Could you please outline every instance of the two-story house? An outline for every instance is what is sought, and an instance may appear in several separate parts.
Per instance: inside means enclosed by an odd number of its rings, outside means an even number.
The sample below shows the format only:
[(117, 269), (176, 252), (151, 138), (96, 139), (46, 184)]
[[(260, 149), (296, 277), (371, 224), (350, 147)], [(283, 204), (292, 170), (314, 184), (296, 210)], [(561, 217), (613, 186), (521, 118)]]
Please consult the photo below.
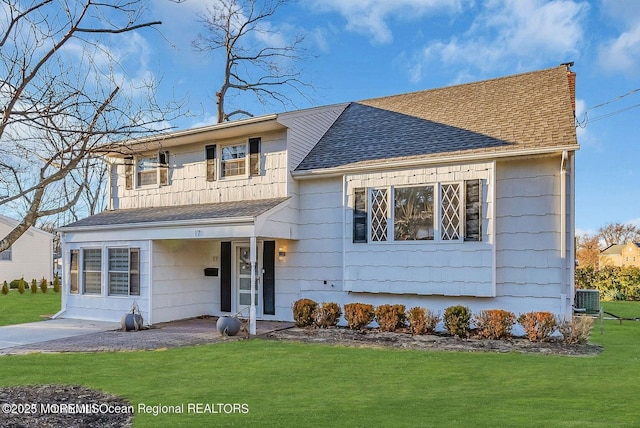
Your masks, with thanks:
[(439, 310), (458, 303), (476, 310), (498, 308), (519, 313), (543, 309), (565, 317), (572, 312), (574, 262), (574, 155), (578, 147), (574, 124), (575, 74), (564, 65), (554, 68), (456, 86), (247, 119), (129, 141), (116, 153), (110, 153), (109, 210), (61, 228), (64, 258), (64, 296), (61, 316), (116, 321), (136, 302), (149, 324), (196, 316), (249, 313), (252, 302), (257, 319), (292, 320), (292, 303), (303, 296), (321, 302), (399, 303)]
[(631, 241), (624, 244), (615, 244), (608, 247), (601, 252), (599, 256), (599, 267), (612, 266), (620, 267), (625, 266), (631, 266), (640, 267), (640, 243)]

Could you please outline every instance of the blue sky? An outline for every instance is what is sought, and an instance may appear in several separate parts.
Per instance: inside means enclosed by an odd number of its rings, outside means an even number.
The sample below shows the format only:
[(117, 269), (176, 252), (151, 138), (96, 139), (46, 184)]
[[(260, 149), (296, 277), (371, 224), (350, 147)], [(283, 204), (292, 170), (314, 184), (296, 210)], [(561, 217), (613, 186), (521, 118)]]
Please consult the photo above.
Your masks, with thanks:
[[(576, 205), (576, 226), (579, 232), (592, 232), (609, 222), (632, 222), (640, 226), (640, 211), (638, 127), (640, 110), (640, 71), (640, 3), (636, 0), (571, 1), (513, 0), (302, 0), (282, 8), (269, 25), (284, 40), (291, 40), (296, 33), (305, 33), (305, 46), (313, 56), (302, 65), (304, 79), (316, 86), (307, 99), (298, 97), (288, 110), (428, 89), (557, 66), (564, 62), (575, 61), (573, 69), (577, 74), (577, 115), (583, 125), (577, 129), (581, 149), (577, 154)], [(211, 0), (187, 0), (179, 5), (165, 0), (153, 0), (147, 17), (164, 21), (158, 32), (146, 29), (127, 37), (125, 61), (131, 79), (152, 75), (161, 79), (160, 98), (185, 98), (193, 115), (173, 122), (172, 126), (183, 129), (215, 122), (215, 93), (221, 82), (220, 63), (217, 58), (196, 53), (190, 44), (203, 29), (196, 15)], [(264, 107), (251, 99), (237, 98), (229, 101), (257, 115), (283, 111), (280, 105)]]

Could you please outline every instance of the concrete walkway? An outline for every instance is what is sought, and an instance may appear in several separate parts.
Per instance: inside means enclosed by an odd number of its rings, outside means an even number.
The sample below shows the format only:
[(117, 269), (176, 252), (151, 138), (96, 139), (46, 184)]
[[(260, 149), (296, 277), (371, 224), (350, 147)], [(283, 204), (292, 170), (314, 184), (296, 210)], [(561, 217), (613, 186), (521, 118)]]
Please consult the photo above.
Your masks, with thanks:
[(13, 347), (33, 344), (52, 340), (61, 339), (112, 330), (120, 328), (120, 323), (66, 319), (62, 318), (0, 327), (0, 350)]
[[(248, 338), (248, 334), (242, 332), (236, 337), (221, 337), (216, 329), (217, 317), (204, 317), (154, 325), (150, 328), (138, 331), (125, 332), (120, 330), (120, 323), (112, 323), (80, 320), (58, 319), (4, 327), (0, 327), (0, 355), (56, 352), (103, 352), (149, 350), (172, 348), (183, 346), (192, 346)], [(270, 321), (257, 321), (257, 337), (273, 331), (292, 327), (294, 323)]]

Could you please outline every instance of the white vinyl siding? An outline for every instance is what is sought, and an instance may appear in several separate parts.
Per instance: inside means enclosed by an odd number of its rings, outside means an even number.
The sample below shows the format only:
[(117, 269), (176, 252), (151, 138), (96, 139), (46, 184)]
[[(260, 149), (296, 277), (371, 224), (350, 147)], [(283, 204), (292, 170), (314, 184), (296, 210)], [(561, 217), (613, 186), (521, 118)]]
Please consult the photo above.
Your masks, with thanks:
[[(345, 219), (345, 240), (335, 246), (344, 245), (344, 290), (356, 293), (384, 293), (396, 295), (412, 294), (418, 296), (431, 295), (485, 297), (495, 296), (494, 268), (493, 211), (492, 194), (494, 190), (492, 162), (461, 165), (428, 167), (368, 174), (364, 173), (345, 176), (344, 191), (347, 196)], [(372, 190), (386, 189), (390, 203), (387, 241), (374, 241), (370, 239), (367, 244), (353, 242), (355, 189), (368, 189), (370, 203)], [(466, 216), (465, 186), (468, 180), (476, 183), (476, 193), (470, 192), (472, 196), (469, 207), (475, 214), (472, 224), (480, 235), (470, 240), (464, 239)], [(405, 208), (407, 196), (418, 196), (418, 189), (423, 189), (420, 197), (425, 200), (422, 207), (412, 209), (408, 216), (417, 226), (409, 231), (406, 223), (397, 228), (403, 220), (396, 218)], [(373, 219), (373, 208), (369, 205), (368, 212), (370, 238)], [(442, 223), (442, 211), (445, 206), (455, 211), (456, 215), (449, 213)], [(452, 190), (456, 197), (449, 196), (443, 205), (442, 193)], [(446, 226), (450, 229), (443, 240), (443, 231)]]
[(9, 248), (1, 252), (0, 253), (0, 261), (11, 261), (12, 259), (12, 249), (10, 246)]
[(215, 142), (215, 161), (207, 161), (206, 147), (213, 144), (206, 143), (172, 147), (170, 154), (171, 165), (170, 172), (170, 186), (145, 186), (127, 190), (125, 184), (125, 166), (122, 161), (115, 162), (112, 171), (112, 204), (114, 209), (120, 209), (198, 204), (261, 199), (279, 198), (288, 196), (287, 188), (290, 175), (286, 167), (287, 161), (285, 132), (269, 132), (261, 135), (260, 157), (255, 156), (254, 171), (258, 169), (259, 164), (260, 175), (250, 175), (245, 169), (245, 174), (241, 176), (221, 177), (221, 157), (222, 147), (235, 145), (241, 143), (237, 139), (221, 140)]

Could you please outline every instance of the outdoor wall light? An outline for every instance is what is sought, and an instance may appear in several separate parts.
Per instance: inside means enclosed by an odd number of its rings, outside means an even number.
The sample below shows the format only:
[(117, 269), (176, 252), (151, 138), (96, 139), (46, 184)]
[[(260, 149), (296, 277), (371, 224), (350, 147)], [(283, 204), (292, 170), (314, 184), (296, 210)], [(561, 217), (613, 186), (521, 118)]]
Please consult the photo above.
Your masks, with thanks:
[(286, 252), (284, 247), (279, 247), (278, 252), (278, 257), (279, 261), (283, 261), (286, 255)]

